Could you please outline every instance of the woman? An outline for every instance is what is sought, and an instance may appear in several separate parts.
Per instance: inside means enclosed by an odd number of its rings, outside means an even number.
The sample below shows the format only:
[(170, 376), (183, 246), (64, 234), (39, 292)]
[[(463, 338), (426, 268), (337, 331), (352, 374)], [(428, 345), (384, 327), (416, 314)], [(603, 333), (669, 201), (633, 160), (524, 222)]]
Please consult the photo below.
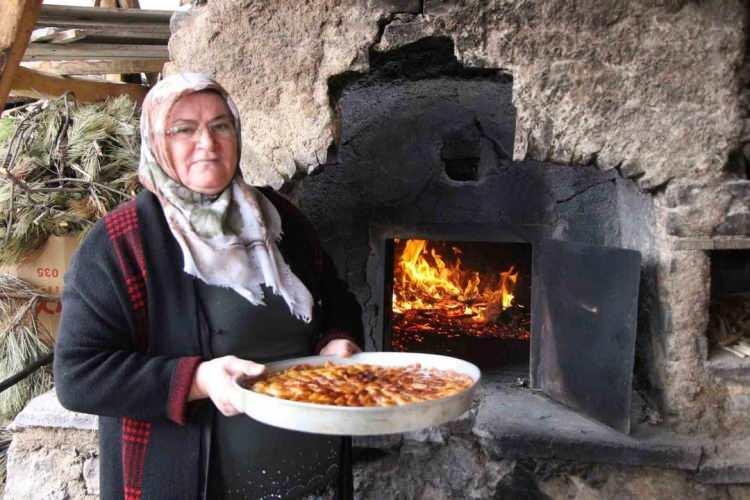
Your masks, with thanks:
[(239, 413), (227, 396), (233, 377), (260, 375), (266, 362), (311, 354), (347, 356), (358, 351), (357, 340), (361, 334), (357, 306), (336, 276), (309, 223), (293, 206), (271, 190), (253, 188), (244, 183), (238, 168), (240, 149), (240, 121), (236, 106), (219, 84), (200, 74), (178, 74), (160, 81), (144, 100), (141, 122), (142, 146), (138, 177), (146, 189), (134, 201), (117, 208), (92, 229), (75, 256), (65, 278), (62, 316), (55, 354), (54, 372), (58, 398), (67, 409), (100, 415), (100, 473), (102, 498), (155, 499), (294, 497), (324, 486), (337, 474), (343, 446), (342, 439), (288, 431), (261, 424)]

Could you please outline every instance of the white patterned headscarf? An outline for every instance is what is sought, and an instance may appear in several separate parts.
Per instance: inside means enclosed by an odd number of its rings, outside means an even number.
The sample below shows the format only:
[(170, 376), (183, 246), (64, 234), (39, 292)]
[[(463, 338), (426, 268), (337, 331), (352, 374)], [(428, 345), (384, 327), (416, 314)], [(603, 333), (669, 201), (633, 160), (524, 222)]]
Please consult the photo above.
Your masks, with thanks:
[(205, 75), (193, 73), (183, 73), (170, 76), (160, 81), (149, 91), (142, 106), (141, 123), (142, 144), (138, 174), (140, 182), (160, 200), (169, 228), (182, 250), (185, 272), (202, 280), (208, 284), (231, 288), (254, 305), (264, 305), (262, 283), (284, 299), (293, 315), (306, 322), (311, 321), (313, 300), (309, 291), (284, 260), (277, 246), (282, 237), (281, 218), (274, 205), (256, 189), (245, 183), (239, 169), (228, 186), (216, 196), (209, 196), (192, 191), (179, 181), (166, 146), (168, 138), (165, 134), (171, 109), (182, 96), (208, 89), (223, 97), (234, 119), (238, 148), (240, 144), (240, 119), (236, 105), (220, 85)]

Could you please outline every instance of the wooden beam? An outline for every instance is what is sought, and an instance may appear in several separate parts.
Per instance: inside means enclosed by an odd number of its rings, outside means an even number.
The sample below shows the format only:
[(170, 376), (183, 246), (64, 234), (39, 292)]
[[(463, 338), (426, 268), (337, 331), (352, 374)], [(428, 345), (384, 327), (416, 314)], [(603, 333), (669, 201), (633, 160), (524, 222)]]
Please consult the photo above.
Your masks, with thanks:
[(151, 44), (156, 43), (166, 45), (170, 35), (169, 25), (172, 11), (162, 11), (112, 8), (70, 7), (54, 5), (44, 5), (36, 24), (37, 28), (49, 27), (74, 29), (84, 29), (91, 41), (113, 43), (113, 39), (127, 39), (131, 43), (131, 39), (142, 39), (144, 43)]
[(88, 59), (169, 59), (168, 46), (156, 45), (103, 44), (102, 44), (80, 43), (65, 45), (57, 45), (42, 43), (29, 45), (23, 60), (28, 61), (73, 60)]
[[(144, 31), (159, 32), (169, 31), (169, 21), (156, 21), (149, 20), (131, 19), (127, 16), (121, 20), (119, 16), (115, 16), (109, 19), (105, 18), (83, 19), (75, 17), (67, 18), (39, 18), (36, 23), (37, 28), (49, 27), (72, 28), (109, 28), (126, 27), (130, 29), (136, 29)], [(144, 12), (136, 9), (99, 9), (111, 12)]]
[(62, 75), (99, 75), (111, 73), (158, 73), (162, 71), (162, 68), (167, 59), (103, 59), (99, 60), (44, 61), (23, 61), (21, 65), (30, 69)]
[(121, 8), (139, 9), (141, 8), (139, 2), (139, 0), (118, 0), (118, 6)]
[[(65, 29), (74, 29), (84, 34), (88, 43), (125, 44), (152, 45), (167, 45), (170, 35), (168, 29), (158, 31), (151, 29), (143, 30), (124, 25), (110, 25), (105, 27), (89, 27), (77, 26), (73, 28), (68, 26), (64, 27), (53, 27), (41, 28), (34, 30), (34, 34), (31, 41), (33, 43), (42, 42), (53, 36), (51, 33)], [(45, 36), (39, 40), (35, 39), (37, 32)]]
[(20, 62), (23, 56), (41, 8), (42, 0), (3, 0), (3, 13), (0, 17), (0, 110), (3, 109)]
[(101, 19), (85, 20), (72, 18), (70, 19), (51, 19), (45, 20), (41, 19), (37, 20), (36, 27), (41, 28), (47, 27), (68, 28), (93, 29), (102, 29), (125, 28), (132, 30), (163, 34), (164, 32), (169, 33), (169, 26), (168, 22), (153, 22), (128, 19), (121, 20), (115, 19)]
[(149, 89), (143, 85), (115, 83), (61, 76), (41, 72), (22, 67), (18, 67), (13, 83), (13, 94), (32, 97), (57, 97), (69, 91), (73, 93), (78, 101), (85, 102), (101, 101), (109, 97), (125, 94), (141, 103)]
[(44, 29), (50, 28), (63, 29), (79, 29), (84, 31), (90, 39), (97, 41), (108, 40), (108, 43), (119, 43), (111, 41), (119, 39), (132, 43), (130, 39), (143, 40), (143, 43), (153, 43), (166, 45), (170, 36), (169, 26), (166, 24), (144, 23), (136, 23), (130, 22), (118, 23), (71, 21), (60, 21), (54, 25), (46, 26), (42, 23), (37, 22), (37, 29)]
[(111, 22), (120, 23), (125, 22), (144, 23), (169, 24), (173, 10), (155, 10), (104, 8), (78, 7), (56, 5), (43, 5), (38, 21), (45, 26), (55, 26), (58, 21), (79, 21)]

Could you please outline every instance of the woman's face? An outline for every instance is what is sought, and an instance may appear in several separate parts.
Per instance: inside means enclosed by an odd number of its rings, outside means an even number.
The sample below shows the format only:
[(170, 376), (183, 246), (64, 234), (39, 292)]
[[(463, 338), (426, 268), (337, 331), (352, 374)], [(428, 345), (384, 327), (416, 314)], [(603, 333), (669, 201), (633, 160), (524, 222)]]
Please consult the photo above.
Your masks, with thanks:
[(189, 94), (178, 99), (171, 109), (167, 119), (166, 136), (167, 152), (179, 181), (193, 191), (206, 194), (216, 194), (222, 191), (231, 181), (236, 172), (238, 161), (238, 151), (237, 138), (232, 115), (223, 98), (213, 91), (202, 91)]

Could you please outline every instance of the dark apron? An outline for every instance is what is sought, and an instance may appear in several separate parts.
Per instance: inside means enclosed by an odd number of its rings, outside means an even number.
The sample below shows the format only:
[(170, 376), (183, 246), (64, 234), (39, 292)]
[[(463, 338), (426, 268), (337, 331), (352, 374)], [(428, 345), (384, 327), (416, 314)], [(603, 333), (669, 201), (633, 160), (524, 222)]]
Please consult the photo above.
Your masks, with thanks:
[[(339, 471), (339, 463), (342, 446), (340, 438), (290, 431), (266, 425), (243, 415), (227, 417), (215, 410), (213, 422), (208, 479), (208, 499), (241, 499), (292, 498), (315, 491), (335, 480)], [(210, 345), (213, 357), (231, 355), (261, 363), (308, 355), (312, 353), (314, 335), (318, 326), (315, 319), (306, 324), (292, 316), (284, 299), (264, 287), (266, 306), (253, 306), (233, 290), (204, 284), (199, 280), (198, 291), (210, 328)]]

